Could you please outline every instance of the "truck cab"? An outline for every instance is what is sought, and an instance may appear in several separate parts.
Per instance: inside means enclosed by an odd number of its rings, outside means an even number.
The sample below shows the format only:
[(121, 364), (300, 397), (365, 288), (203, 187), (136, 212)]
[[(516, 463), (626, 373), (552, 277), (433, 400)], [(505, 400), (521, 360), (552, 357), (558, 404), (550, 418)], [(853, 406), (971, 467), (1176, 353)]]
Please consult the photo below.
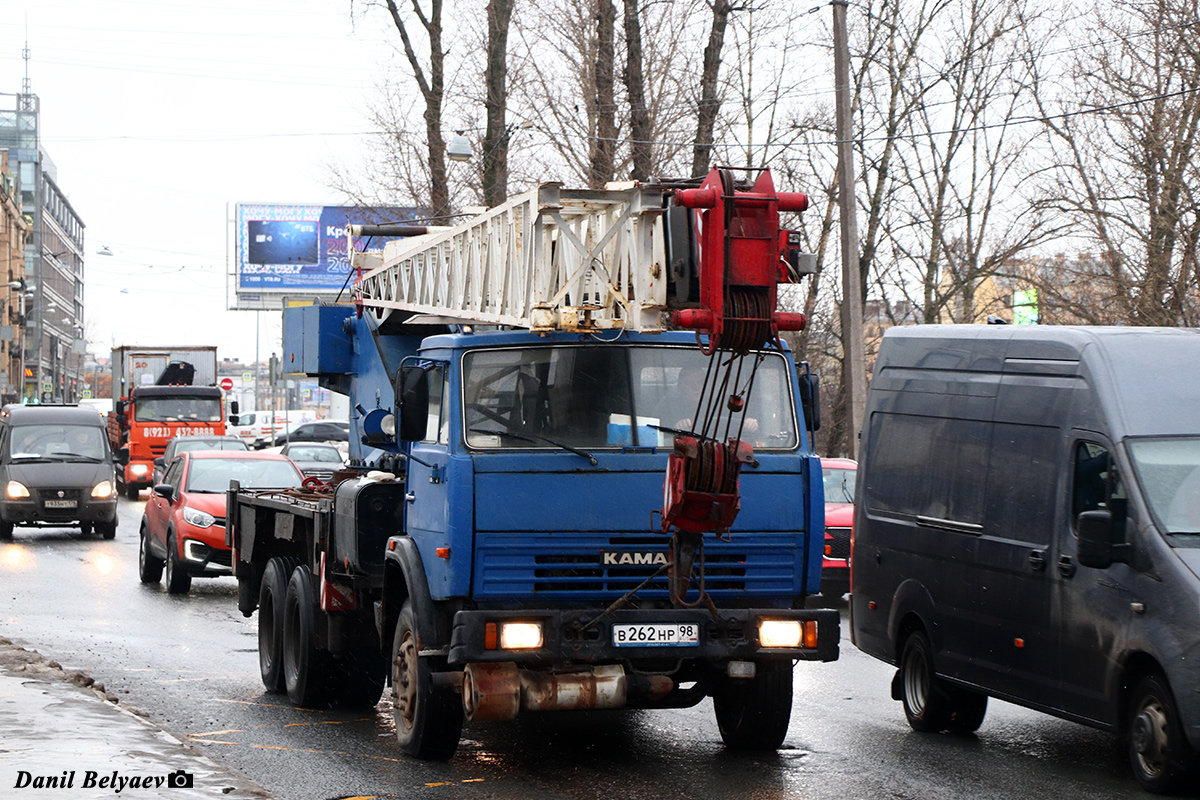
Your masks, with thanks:
[(131, 500), (137, 500), (141, 489), (151, 487), (153, 478), (154, 461), (165, 453), (168, 442), (174, 437), (203, 435), (224, 436), (225, 420), (221, 390), (214, 386), (144, 386), (133, 389), (128, 398), (117, 402), (114, 413), (109, 416), (109, 439), (118, 443), (117, 458), (119, 465), (117, 472), (118, 487)]

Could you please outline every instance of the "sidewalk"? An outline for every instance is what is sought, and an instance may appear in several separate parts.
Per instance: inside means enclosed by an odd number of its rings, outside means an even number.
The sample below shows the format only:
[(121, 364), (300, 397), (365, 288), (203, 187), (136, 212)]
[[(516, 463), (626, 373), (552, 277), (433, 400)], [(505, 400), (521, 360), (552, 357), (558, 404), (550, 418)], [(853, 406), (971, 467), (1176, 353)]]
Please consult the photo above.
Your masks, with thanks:
[[(117, 697), (81, 672), (67, 673), (57, 664), (0, 636), (0, 796), (84, 800), (95, 798), (232, 798), (236, 800), (260, 800), (273, 797), (246, 778), (223, 767), (141, 717), (117, 704)], [(189, 774), (192, 788), (182, 788), (188, 781)]]

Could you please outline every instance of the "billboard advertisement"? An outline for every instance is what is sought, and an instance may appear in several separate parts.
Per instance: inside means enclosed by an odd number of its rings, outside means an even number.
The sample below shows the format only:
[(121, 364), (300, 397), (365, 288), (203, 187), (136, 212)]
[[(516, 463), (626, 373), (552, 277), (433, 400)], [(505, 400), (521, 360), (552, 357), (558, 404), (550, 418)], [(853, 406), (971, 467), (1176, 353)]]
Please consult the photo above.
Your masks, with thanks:
[[(236, 204), (232, 232), (236, 302), (238, 308), (280, 308), (283, 296), (338, 294), (347, 283), (349, 261), (346, 252), (345, 228), (349, 224), (407, 223), (428, 217), (427, 209), (411, 207), (364, 207), (285, 204)], [(382, 250), (385, 239), (375, 238), (370, 243), (370, 250)]]

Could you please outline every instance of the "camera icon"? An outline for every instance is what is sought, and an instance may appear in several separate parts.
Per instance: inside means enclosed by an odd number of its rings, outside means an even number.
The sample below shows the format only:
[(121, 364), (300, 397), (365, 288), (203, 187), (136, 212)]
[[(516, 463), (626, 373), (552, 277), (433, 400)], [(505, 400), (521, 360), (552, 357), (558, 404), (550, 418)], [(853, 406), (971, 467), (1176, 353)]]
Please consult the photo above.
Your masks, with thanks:
[(166, 784), (168, 788), (194, 788), (194, 775), (183, 770), (178, 770), (166, 776)]

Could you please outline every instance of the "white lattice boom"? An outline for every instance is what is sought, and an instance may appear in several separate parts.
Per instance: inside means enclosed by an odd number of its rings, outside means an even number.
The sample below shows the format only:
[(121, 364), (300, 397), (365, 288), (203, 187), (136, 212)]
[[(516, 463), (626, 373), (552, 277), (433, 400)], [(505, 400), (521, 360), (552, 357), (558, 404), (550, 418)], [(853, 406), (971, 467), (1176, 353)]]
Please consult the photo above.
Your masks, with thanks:
[(389, 241), (381, 254), (356, 254), (351, 240), (352, 266), (363, 271), (354, 288), (356, 300), (383, 318), (399, 312), (410, 322), (480, 323), (523, 327), (539, 333), (560, 330), (596, 331), (619, 329), (645, 332), (664, 331), (667, 290), (662, 224), (664, 188), (638, 186), (621, 190), (567, 190), (556, 184), (545, 184), (458, 226), (406, 240)]

